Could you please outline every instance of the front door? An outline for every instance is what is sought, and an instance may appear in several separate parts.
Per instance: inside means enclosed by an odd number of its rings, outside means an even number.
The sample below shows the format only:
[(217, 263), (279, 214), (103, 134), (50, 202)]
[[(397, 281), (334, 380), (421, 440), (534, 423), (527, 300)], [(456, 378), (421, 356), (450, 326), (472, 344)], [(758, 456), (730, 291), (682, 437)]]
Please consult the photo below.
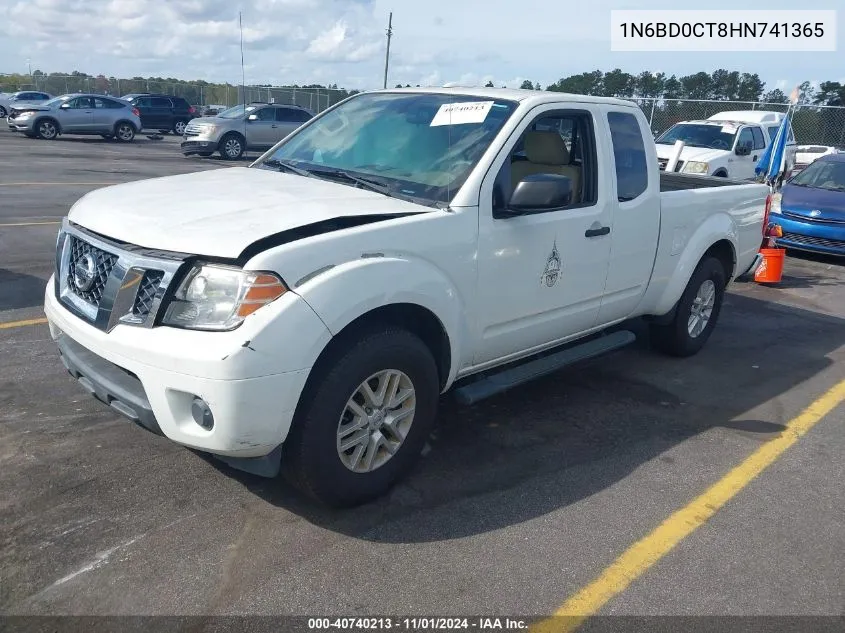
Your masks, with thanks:
[(754, 136), (750, 127), (745, 127), (740, 130), (734, 149), (742, 146), (748, 148), (749, 153), (745, 155), (737, 155), (734, 150), (734, 154), (735, 155), (731, 156), (732, 164), (729, 174), (731, 178), (744, 179), (751, 179), (755, 177), (755, 168), (757, 160), (759, 157), (759, 151), (754, 151)]
[(94, 105), (92, 97), (82, 96), (70, 100), (61, 106), (60, 124), (63, 132), (70, 133), (85, 133), (91, 131), (93, 124), (93, 119)]
[[(595, 140), (596, 118), (600, 113), (596, 106), (579, 103), (577, 108), (562, 110), (540, 105), (526, 117), (495, 161), (481, 188), (479, 214), (477, 323), (475, 365), (544, 347), (590, 329), (595, 325), (607, 276), (614, 203), (607, 194), (606, 177), (599, 167), (611, 163), (606, 148)], [(516, 184), (527, 175), (549, 173), (567, 176), (573, 189), (569, 204), (539, 213), (512, 216), (508, 211), (510, 197)]]
[(271, 107), (265, 107), (250, 114), (256, 118), (247, 121), (246, 129), (247, 145), (251, 148), (267, 148), (275, 144), (277, 126), (275, 108)]

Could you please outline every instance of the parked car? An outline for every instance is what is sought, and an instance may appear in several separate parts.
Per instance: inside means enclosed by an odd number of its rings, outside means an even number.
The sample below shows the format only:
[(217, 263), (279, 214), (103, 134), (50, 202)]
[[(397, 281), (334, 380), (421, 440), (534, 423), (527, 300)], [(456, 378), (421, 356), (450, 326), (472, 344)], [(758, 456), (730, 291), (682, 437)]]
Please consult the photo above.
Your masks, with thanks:
[(441, 393), (451, 390), (467, 405), (570, 363), (623, 347), (636, 338), (623, 324), (633, 317), (647, 317), (656, 348), (674, 356), (690, 356), (702, 349), (717, 324), (727, 283), (758, 265), (769, 188), (761, 184), (660, 172), (646, 117), (634, 103), (619, 99), (520, 90), (455, 88), (390, 90), (357, 94), (304, 124), (251, 165), (133, 182), (90, 192), (70, 209), (57, 238), (57, 269), (45, 289), (45, 309), (52, 336), (70, 373), (112, 409), (176, 442), (215, 455), (233, 467), (272, 478), (281, 469), (308, 494), (329, 505), (352, 505), (382, 494), (409, 471), (429, 438)]
[(13, 93), (0, 95), (0, 118), (6, 118), (13, 108), (23, 105), (43, 103), (53, 98), (52, 94), (36, 91), (21, 91)]
[(185, 128), (181, 151), (186, 155), (211, 156), (216, 150), (226, 160), (236, 160), (241, 158), (246, 151), (265, 151), (309, 120), (314, 116), (312, 112), (300, 106), (273, 104), (253, 103), (248, 105), (239, 105), (224, 111), (214, 117), (204, 117), (193, 121)]
[[(704, 120), (681, 121), (656, 138), (658, 160), (661, 169), (665, 169), (674, 152), (674, 145), (680, 139), (686, 144), (675, 167), (676, 172), (709, 175), (748, 180), (755, 179), (755, 167), (765, 148), (773, 142), (783, 117), (783, 113), (763, 111), (729, 111), (716, 114)], [(787, 165), (790, 169), (794, 159), (795, 137), (790, 127), (787, 143)]]
[(202, 116), (215, 116), (221, 112), (227, 109), (227, 106), (215, 104), (210, 104), (202, 107)]
[(776, 222), (783, 228), (783, 237), (777, 240), (780, 246), (793, 249), (845, 256), (845, 153), (831, 153), (818, 158), (784, 183), (780, 193), (773, 196), (771, 212), (777, 216)]
[(188, 122), (199, 116), (195, 107), (191, 105), (183, 98), (169, 95), (149, 94), (132, 94), (121, 97), (136, 107), (139, 111), (143, 128), (157, 130), (163, 133), (172, 132), (177, 135), (182, 135)]
[(8, 124), (11, 129), (30, 137), (52, 140), (62, 134), (99, 135), (105, 138), (113, 138), (121, 142), (131, 142), (141, 126), (138, 110), (130, 104), (119, 99), (96, 94), (67, 94), (37, 105), (15, 106), (8, 118)]
[(815, 160), (824, 155), (839, 153), (843, 151), (834, 146), (812, 145), (800, 145), (795, 147), (795, 159), (794, 164), (789, 172), (790, 176), (795, 175), (805, 168)]

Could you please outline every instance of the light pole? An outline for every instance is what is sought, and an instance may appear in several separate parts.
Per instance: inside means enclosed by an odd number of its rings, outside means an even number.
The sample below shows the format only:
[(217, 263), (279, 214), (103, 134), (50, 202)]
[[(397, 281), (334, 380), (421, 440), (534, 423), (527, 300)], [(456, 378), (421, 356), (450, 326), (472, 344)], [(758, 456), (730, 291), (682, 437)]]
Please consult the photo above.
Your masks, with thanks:
[(387, 86), (388, 70), (390, 49), (390, 45), (392, 34), (392, 12), (390, 12), (389, 17), (389, 23), (387, 31), (387, 45), (385, 61), (384, 80), (383, 86), (386, 90)]

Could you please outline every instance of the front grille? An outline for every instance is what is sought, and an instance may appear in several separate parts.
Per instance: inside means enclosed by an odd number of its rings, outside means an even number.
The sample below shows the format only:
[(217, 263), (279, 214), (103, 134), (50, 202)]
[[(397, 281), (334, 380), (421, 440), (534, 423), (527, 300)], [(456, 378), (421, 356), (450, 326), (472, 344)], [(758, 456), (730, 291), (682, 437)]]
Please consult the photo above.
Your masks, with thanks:
[(783, 215), (805, 222), (811, 223), (830, 224), (845, 224), (845, 220), (815, 217), (811, 217), (787, 211), (782, 211)]
[[(668, 163), (668, 159), (664, 158), (658, 158), (659, 167), (660, 171), (665, 171), (666, 167)], [(680, 172), (684, 164), (684, 161), (679, 160), (677, 163), (674, 172)]]
[[(80, 239), (71, 235), (69, 263), (67, 278), (67, 286), (74, 294), (95, 307), (99, 306), (107, 280), (117, 260), (118, 256), (95, 247)], [(94, 273), (89, 286), (87, 282), (87, 273)], [(89, 256), (93, 264), (93, 270), (88, 269)], [(77, 266), (81, 268), (77, 272)]]
[(132, 309), (132, 314), (138, 318), (145, 319), (150, 313), (157, 292), (164, 276), (164, 272), (157, 270), (147, 270), (144, 274), (139, 286)]
[(785, 241), (812, 246), (819, 246), (836, 249), (841, 249), (845, 250), (845, 241), (790, 233), (784, 232), (782, 239)]

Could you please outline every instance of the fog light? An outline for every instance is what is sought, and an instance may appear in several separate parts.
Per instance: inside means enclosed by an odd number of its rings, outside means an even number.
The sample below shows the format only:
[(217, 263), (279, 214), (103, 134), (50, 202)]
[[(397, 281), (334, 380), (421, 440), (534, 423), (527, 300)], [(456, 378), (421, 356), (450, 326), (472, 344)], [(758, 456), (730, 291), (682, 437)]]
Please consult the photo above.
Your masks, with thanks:
[(214, 425), (214, 420), (213, 415), (207, 403), (199, 397), (195, 397), (192, 403), (191, 408), (192, 417), (198, 425), (207, 430), (211, 430)]

